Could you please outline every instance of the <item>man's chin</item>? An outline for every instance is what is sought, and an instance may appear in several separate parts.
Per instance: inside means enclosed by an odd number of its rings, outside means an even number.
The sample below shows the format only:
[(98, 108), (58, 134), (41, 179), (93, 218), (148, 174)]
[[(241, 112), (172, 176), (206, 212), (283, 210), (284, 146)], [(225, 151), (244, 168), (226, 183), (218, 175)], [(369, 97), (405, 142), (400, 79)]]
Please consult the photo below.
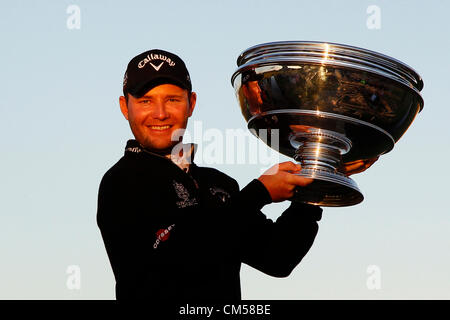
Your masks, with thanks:
[(146, 144), (141, 143), (141, 144), (145, 149), (161, 154), (170, 154), (177, 143), (178, 142), (175, 142), (170, 144), (166, 143), (144, 143)]

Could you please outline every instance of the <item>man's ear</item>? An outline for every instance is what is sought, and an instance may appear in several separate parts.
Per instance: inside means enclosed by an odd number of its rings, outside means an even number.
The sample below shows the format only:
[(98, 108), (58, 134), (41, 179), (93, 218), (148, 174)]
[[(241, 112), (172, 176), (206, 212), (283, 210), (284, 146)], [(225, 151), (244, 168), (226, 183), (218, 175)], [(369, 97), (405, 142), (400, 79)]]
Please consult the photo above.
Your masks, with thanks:
[(127, 120), (128, 120), (128, 109), (127, 102), (124, 96), (120, 96), (119, 99), (120, 108), (122, 113)]
[(196, 103), (197, 96), (195, 92), (191, 92), (189, 100), (190, 100), (189, 111), (188, 116), (190, 117), (192, 114), (195, 107)]

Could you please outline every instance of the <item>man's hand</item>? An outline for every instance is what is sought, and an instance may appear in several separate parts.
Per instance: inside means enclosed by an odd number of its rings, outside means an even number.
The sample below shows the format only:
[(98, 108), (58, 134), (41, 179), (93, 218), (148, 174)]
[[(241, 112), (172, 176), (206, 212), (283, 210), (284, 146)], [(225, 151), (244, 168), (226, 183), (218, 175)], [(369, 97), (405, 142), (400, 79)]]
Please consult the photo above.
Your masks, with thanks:
[(379, 159), (379, 156), (374, 158), (361, 160), (357, 160), (352, 162), (347, 163), (346, 165), (341, 167), (340, 170), (343, 173), (348, 176), (365, 171), (367, 169), (374, 163)]
[(289, 161), (274, 165), (270, 168), (257, 179), (262, 182), (268, 191), (271, 197), (273, 202), (280, 202), (291, 198), (294, 194), (294, 188), (297, 186), (305, 186), (313, 182), (313, 179), (295, 175), (295, 174), (301, 171), (301, 166), (290, 161)]

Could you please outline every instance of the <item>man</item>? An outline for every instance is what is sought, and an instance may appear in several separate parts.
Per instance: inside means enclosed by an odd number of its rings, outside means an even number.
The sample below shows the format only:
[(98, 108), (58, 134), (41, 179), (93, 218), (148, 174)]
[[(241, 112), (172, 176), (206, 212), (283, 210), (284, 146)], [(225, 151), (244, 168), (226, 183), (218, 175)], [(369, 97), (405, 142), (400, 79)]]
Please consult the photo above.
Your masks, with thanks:
[(294, 202), (274, 223), (259, 210), (267, 203), (284, 201), (292, 197), (295, 187), (308, 185), (312, 180), (295, 175), (301, 168), (290, 161), (275, 166), (241, 190), (234, 179), (215, 169), (197, 166), (194, 162), (195, 144), (182, 144), (182, 133), (195, 107), (197, 94), (193, 92), (189, 74), (184, 63), (177, 55), (161, 50), (151, 50), (134, 57), (128, 65), (123, 84), (124, 95), (119, 98), (121, 112), (128, 121), (135, 139), (127, 142), (124, 155), (104, 176), (99, 187), (97, 220), (116, 281), (116, 299), (241, 300), (240, 278), (238, 273), (243, 262), (273, 277), (287, 277), (299, 263), (311, 247), (317, 233), (322, 211), (320, 207)]

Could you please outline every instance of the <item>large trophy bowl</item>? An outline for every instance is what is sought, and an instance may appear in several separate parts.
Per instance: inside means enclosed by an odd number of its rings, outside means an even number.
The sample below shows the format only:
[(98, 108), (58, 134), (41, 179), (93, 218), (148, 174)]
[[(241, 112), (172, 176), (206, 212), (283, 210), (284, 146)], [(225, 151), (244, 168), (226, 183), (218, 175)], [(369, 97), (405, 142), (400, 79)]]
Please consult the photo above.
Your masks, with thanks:
[[(354, 180), (348, 177), (342, 169), (358, 160), (373, 159), (392, 150), (395, 144), (406, 131), (422, 108), (424, 103), (420, 93), (423, 87), (423, 80), (412, 68), (397, 60), (382, 54), (356, 47), (332, 43), (295, 41), (267, 43), (252, 47), (243, 52), (237, 59), (238, 68), (233, 75), (231, 80), (244, 117), (251, 132), (271, 147), (299, 162), (303, 168), (298, 175), (314, 179), (312, 183), (298, 190), (292, 200), (323, 206), (349, 206), (363, 202), (363, 196)], [(272, 141), (276, 135), (278, 141)]]

